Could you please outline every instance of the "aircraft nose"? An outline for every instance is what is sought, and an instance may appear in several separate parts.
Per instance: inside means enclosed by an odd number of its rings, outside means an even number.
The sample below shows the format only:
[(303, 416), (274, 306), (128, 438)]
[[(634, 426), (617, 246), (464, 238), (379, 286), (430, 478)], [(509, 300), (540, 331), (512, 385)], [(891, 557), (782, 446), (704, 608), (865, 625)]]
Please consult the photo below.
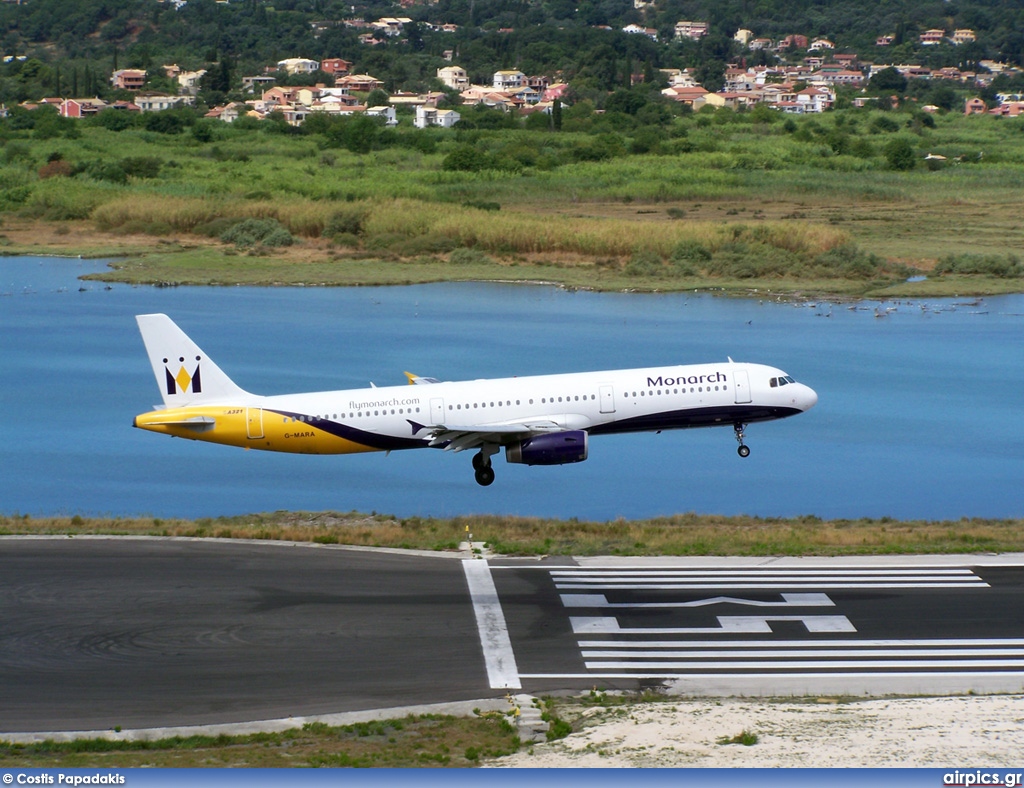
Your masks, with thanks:
[(797, 398), (797, 405), (802, 411), (806, 411), (812, 408), (818, 402), (818, 395), (812, 388), (800, 383), (802, 389)]

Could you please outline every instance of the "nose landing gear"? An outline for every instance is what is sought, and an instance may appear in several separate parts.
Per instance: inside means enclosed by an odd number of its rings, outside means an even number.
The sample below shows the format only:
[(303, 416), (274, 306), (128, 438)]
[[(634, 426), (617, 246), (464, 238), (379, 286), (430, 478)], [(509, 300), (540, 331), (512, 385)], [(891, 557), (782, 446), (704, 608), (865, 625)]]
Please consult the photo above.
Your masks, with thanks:
[(737, 451), (739, 456), (745, 458), (749, 456), (750, 452), (750, 448), (744, 444), (744, 431), (745, 425), (741, 423), (735, 423), (734, 426), (735, 437), (739, 444)]

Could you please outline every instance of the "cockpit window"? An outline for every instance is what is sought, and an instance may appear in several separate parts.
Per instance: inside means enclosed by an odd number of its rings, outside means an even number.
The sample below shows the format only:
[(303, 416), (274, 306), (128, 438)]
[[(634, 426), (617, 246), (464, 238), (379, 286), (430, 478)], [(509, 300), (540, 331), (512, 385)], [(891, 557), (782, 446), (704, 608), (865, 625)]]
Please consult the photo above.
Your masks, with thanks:
[(770, 379), (770, 387), (774, 388), (777, 387), (784, 386), (788, 384), (797, 382), (792, 377), (787, 375), (787, 376), (778, 377), (774, 377)]

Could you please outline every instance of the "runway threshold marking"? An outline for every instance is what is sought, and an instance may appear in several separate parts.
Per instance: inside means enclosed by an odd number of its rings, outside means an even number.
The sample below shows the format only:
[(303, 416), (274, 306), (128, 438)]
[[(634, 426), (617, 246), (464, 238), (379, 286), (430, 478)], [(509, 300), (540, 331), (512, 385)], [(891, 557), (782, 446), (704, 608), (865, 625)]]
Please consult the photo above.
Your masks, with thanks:
[(462, 562), (479, 631), (490, 687), (500, 689), (521, 689), (521, 682), (505, 619), (487, 561), (479, 559), (467, 559)]
[[(520, 679), (561, 678), (724, 678), (911, 676), (1011, 676), (1024, 674), (1024, 638), (844, 639), (818, 639), (814, 636), (830, 633), (854, 635), (858, 630), (845, 615), (811, 615), (794, 609), (794, 615), (778, 615), (780, 608), (835, 608), (835, 603), (825, 591), (837, 589), (866, 590), (891, 589), (988, 589), (991, 585), (968, 567), (858, 567), (769, 569), (668, 567), (560, 567), (547, 570), (566, 611), (587, 673), (524, 673)], [(722, 605), (773, 609), (766, 615), (714, 616), (719, 626), (683, 626), (686, 614)], [(671, 610), (684, 617), (673, 626), (639, 627), (626, 625), (618, 616), (652, 609)], [(808, 640), (770, 639), (732, 640), (735, 635), (772, 634), (775, 622), (800, 622), (808, 632)], [(745, 599), (744, 592), (758, 597)]]

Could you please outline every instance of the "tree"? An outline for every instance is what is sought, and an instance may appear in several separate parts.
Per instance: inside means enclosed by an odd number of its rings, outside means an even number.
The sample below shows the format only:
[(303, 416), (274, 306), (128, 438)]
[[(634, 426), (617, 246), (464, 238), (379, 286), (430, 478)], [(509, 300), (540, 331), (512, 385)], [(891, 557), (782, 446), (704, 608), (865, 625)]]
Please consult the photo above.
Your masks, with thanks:
[(446, 156), (442, 164), (443, 170), (456, 171), (479, 171), (488, 168), (490, 160), (487, 154), (468, 144), (460, 144)]
[(327, 132), (328, 139), (335, 145), (344, 147), (354, 153), (364, 154), (371, 152), (379, 137), (380, 127), (377, 119), (364, 115), (359, 115), (334, 123)]
[(647, 102), (646, 96), (639, 92), (627, 89), (618, 89), (608, 98), (605, 104), (605, 110), (608, 112), (619, 112), (630, 115), (635, 115)]
[(873, 75), (869, 81), (869, 89), (876, 92), (883, 93), (903, 93), (907, 87), (907, 78), (895, 68), (890, 66)]
[(119, 132), (135, 125), (135, 117), (126, 110), (122, 110), (111, 108), (106, 108), (97, 113), (89, 122), (95, 125), (100, 126), (112, 131)]
[(387, 106), (389, 102), (389, 94), (382, 89), (378, 88), (371, 91), (368, 96), (366, 102), (366, 107)]
[(718, 60), (708, 60), (700, 64), (695, 71), (695, 77), (699, 84), (710, 92), (716, 92), (724, 87), (725, 79), (726, 64), (722, 61)]
[(894, 170), (901, 171), (908, 171), (916, 168), (917, 158), (913, 145), (907, 138), (900, 136), (888, 142), (884, 149), (884, 154), (889, 167)]
[(957, 95), (953, 88), (947, 84), (939, 84), (932, 88), (928, 95), (931, 103), (944, 110), (951, 111), (957, 103)]

